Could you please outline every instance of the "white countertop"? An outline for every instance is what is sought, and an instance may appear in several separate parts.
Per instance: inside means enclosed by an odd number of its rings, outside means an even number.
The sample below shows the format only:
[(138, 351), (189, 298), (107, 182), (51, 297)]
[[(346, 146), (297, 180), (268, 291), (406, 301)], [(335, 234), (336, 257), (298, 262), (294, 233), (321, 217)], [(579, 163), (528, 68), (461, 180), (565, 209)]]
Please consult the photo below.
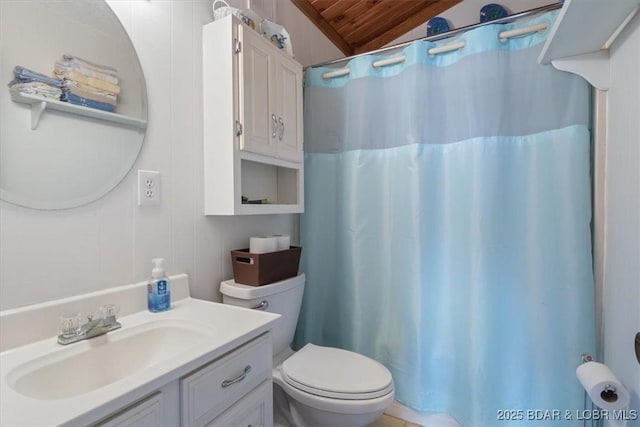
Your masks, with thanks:
[[(71, 425), (87, 425), (181, 377), (204, 364), (221, 356), (236, 347), (270, 330), (280, 315), (188, 298), (173, 302), (170, 310), (160, 313), (141, 311), (118, 318), (123, 328), (98, 337), (65, 346), (59, 345), (55, 336), (39, 341), (9, 349), (0, 353), (0, 426)], [(81, 352), (91, 347), (104, 344), (106, 340), (116, 340), (119, 334), (131, 333), (132, 328), (140, 328), (155, 322), (178, 323), (187, 324), (207, 336), (201, 342), (179, 351), (166, 360), (143, 368), (112, 383), (75, 397), (47, 400), (28, 397), (16, 391), (12, 386), (12, 372), (28, 363), (37, 363), (37, 359), (54, 354), (62, 358), (69, 354)]]

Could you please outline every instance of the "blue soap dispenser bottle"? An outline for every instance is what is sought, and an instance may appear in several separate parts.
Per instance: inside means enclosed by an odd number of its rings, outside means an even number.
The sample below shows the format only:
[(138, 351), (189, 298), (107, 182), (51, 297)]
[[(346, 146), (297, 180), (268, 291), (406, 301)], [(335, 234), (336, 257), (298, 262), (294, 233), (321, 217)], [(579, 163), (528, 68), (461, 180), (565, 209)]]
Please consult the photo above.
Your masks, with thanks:
[(152, 277), (148, 285), (148, 310), (152, 312), (160, 312), (168, 310), (171, 304), (169, 280), (165, 273), (164, 266), (164, 258), (156, 258), (152, 260), (153, 266), (152, 273)]

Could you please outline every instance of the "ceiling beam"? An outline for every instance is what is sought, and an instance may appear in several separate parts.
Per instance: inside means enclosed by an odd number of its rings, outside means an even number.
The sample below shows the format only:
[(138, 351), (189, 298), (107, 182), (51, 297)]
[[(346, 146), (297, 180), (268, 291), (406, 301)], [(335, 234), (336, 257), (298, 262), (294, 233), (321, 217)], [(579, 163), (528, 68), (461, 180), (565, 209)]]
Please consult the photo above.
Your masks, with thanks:
[(335, 44), (346, 56), (350, 56), (354, 54), (354, 50), (349, 45), (338, 33), (320, 14), (307, 0), (291, 0), (293, 4), (309, 18), (317, 28)]
[[(355, 48), (353, 53), (357, 54), (379, 49), (419, 26), (423, 24), (431, 18), (436, 16), (460, 2), (460, 0), (436, 0), (430, 6), (426, 7), (419, 11), (414, 13), (405, 20), (399, 24), (380, 35)], [(426, 33), (422, 36), (426, 37)]]

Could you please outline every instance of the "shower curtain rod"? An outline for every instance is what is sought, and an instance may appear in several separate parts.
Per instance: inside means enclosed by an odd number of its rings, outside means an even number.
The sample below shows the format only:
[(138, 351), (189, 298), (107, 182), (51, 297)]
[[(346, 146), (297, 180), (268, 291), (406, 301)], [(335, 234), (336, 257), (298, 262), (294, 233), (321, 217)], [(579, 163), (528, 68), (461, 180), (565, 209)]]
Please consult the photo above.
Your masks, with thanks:
[(305, 67), (304, 69), (319, 67), (341, 63), (362, 56), (381, 53), (398, 49), (406, 46), (417, 40), (426, 41), (436, 41), (450, 37), (463, 32), (487, 25), (504, 23), (523, 18), (528, 16), (558, 9), (562, 7), (563, 3), (559, 3), (551, 4), (525, 11), (505, 17), (486, 22), (474, 24), (459, 28), (435, 35), (405, 42), (375, 50), (346, 57), (328, 61)]

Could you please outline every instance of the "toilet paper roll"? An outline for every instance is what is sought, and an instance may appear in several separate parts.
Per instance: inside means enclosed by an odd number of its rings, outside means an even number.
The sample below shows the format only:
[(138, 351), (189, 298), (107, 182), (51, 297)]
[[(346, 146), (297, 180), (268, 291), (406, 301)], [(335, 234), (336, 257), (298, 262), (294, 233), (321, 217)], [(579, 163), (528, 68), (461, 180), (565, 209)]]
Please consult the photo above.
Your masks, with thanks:
[(271, 237), (275, 237), (277, 241), (277, 249), (278, 251), (291, 249), (290, 248), (290, 236), (288, 235), (274, 235)]
[(271, 236), (265, 237), (250, 237), (250, 246), (249, 251), (250, 253), (259, 254), (265, 253), (274, 252), (278, 250), (278, 242), (276, 238)]
[(576, 370), (576, 376), (591, 399), (593, 403), (602, 409), (611, 410), (617, 410), (625, 408), (629, 403), (630, 399), (630, 395), (624, 386), (607, 366), (601, 363), (590, 361), (579, 366)]

